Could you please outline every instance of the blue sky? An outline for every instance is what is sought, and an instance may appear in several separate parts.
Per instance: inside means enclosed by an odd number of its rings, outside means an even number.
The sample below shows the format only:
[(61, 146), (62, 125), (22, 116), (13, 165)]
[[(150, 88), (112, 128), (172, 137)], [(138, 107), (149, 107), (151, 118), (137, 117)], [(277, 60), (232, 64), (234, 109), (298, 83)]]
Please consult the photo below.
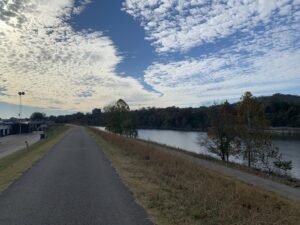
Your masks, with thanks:
[(24, 108), (23, 116), (28, 116), (35, 111), (42, 111), (54, 115), (78, 111), (87, 112), (96, 107), (102, 107), (119, 98), (125, 99), (133, 109), (146, 106), (166, 107), (175, 105), (181, 107), (207, 105), (225, 100), (236, 101), (246, 91), (250, 91), (257, 95), (270, 95), (275, 93), (300, 94), (300, 0), (192, 0), (117, 0), (113, 1), (101, 0), (53, 0), (49, 1), (33, 0), (9, 0), (0, 2), (0, 119), (18, 115), (18, 97), (17, 92), (21, 90), (27, 92), (23, 98)]

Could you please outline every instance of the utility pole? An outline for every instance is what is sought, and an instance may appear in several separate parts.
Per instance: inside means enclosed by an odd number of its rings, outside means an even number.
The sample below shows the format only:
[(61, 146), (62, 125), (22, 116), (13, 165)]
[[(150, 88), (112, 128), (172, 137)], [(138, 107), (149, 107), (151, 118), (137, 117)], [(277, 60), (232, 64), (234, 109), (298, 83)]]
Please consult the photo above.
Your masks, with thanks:
[(21, 116), (22, 114), (22, 96), (25, 95), (25, 92), (18, 92), (18, 94), (20, 98), (19, 114), (19, 134), (23, 133), (22, 132)]

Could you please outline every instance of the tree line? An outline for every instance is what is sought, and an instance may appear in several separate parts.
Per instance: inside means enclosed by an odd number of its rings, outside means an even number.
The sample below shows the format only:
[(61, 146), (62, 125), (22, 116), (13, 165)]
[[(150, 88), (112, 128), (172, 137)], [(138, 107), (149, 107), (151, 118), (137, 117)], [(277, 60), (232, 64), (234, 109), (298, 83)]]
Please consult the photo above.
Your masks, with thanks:
[[(209, 107), (202, 106), (197, 108), (181, 108), (175, 107), (159, 108), (151, 107), (132, 110), (129, 112), (135, 120), (136, 125), (138, 128), (153, 129), (163, 129), (186, 130), (195, 130), (206, 131), (210, 125), (209, 116), (210, 110), (219, 106), (214, 105)], [(293, 95), (274, 94), (273, 96), (255, 98), (263, 107), (267, 118), (270, 122), (269, 126), (276, 127), (300, 127), (300, 97)], [(108, 116), (108, 112), (99, 108), (94, 108), (91, 113), (83, 113), (79, 112), (70, 115), (52, 116), (48, 118), (58, 123), (74, 123), (98, 126), (105, 126)], [(239, 104), (237, 103), (233, 104), (235, 108)]]

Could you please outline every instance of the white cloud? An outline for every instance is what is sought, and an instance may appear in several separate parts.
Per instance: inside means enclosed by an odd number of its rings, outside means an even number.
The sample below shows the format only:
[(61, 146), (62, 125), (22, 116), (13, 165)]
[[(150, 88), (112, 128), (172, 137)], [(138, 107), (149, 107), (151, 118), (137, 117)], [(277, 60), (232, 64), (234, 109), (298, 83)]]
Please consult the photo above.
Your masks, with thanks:
[(72, 12), (77, 15), (81, 13), (85, 8), (85, 7), (93, 1), (89, 0), (81, 0), (78, 6), (74, 7)]
[[(291, 20), (295, 19), (299, 10), (299, 2), (291, 0), (230, 0), (226, 1), (222, 0), (194, 0), (190, 1), (182, 0), (147, 0), (143, 1), (137, 0), (127, 0), (123, 5), (123, 9), (129, 14), (139, 21), (146, 31), (147, 37), (155, 47), (157, 52), (161, 53), (179, 51), (186, 51), (192, 48), (224, 38), (244, 29), (252, 29), (261, 24), (266, 25), (273, 19), (274, 14), (288, 15)], [(280, 10), (279, 14), (276, 10)]]
[(291, 53), (275, 52), (271, 52), (265, 55), (253, 58), (243, 58), (244, 62), (239, 62), (235, 56), (211, 57), (204, 59), (195, 59), (173, 62), (164, 64), (160, 63), (156, 63), (149, 67), (145, 72), (145, 81), (162, 94), (160, 101), (161, 105), (173, 105), (176, 101), (176, 105), (187, 106), (198, 106), (209, 101), (231, 99), (237, 99), (246, 91), (250, 91), (257, 95), (267, 95), (276, 92), (287, 91), (300, 88), (300, 67), (299, 63), (300, 59), (300, 50)]
[(138, 95), (141, 99), (148, 99), (156, 96), (143, 89), (142, 85), (133, 78), (117, 76), (115, 72), (116, 65), (122, 60), (111, 40), (100, 32), (76, 31), (67, 23), (69, 18), (82, 11), (84, 6), (91, 1), (83, 0), (80, 5), (75, 6), (73, 0), (7, 0), (0, 3), (0, 81), (1, 92), (0, 100), (9, 103), (17, 103), (18, 99), (16, 93), (21, 90), (27, 92), (23, 102), (27, 105), (49, 108), (53, 107), (68, 110), (89, 110), (95, 107), (102, 106), (116, 98), (122, 97), (129, 101), (135, 101)]
[[(123, 60), (112, 41), (101, 32), (75, 31), (67, 21), (81, 12), (91, 0), (76, 1), (79, 5), (72, 0), (5, 0), (0, 2), (0, 101), (11, 103), (18, 103), (17, 91), (23, 90), (27, 93), (24, 99), (26, 105), (73, 110), (90, 110), (94, 107), (100, 107), (121, 97), (135, 106), (196, 106), (208, 101), (238, 98), (243, 92), (249, 90), (257, 94), (269, 94), (286, 90), (300, 88), (300, 4), (299, 0), (268, 0), (263, 1), (245, 0), (212, 1), (202, 0), (144, 0), (125, 0), (124, 10), (139, 20), (146, 31), (147, 35), (159, 53), (182, 52), (175, 57), (181, 59), (164, 62), (160, 61), (154, 62), (145, 70), (144, 81), (160, 93), (155, 93), (145, 90), (141, 82), (129, 76), (118, 76), (115, 71), (116, 66)], [(201, 53), (196, 57), (190, 57), (184, 52), (198, 46), (205, 48), (207, 42), (217, 49)], [(220, 39), (228, 41), (223, 46), (217, 44)]]
[[(179, 60), (172, 60), (166, 63), (156, 62), (147, 68), (144, 76), (145, 82), (162, 94), (160, 101), (165, 105), (171, 105), (175, 103), (179, 105), (193, 106), (209, 101), (229, 99), (236, 99), (245, 91), (249, 90), (257, 94), (271, 94), (275, 92), (294, 90), (300, 87), (300, 27), (300, 2), (296, 0), (202, 0), (183, 1), (185, 0), (163, 0), (149, 1), (127, 0), (123, 5), (123, 9), (141, 23), (146, 32), (148, 41), (150, 40), (158, 53), (171, 53), (180, 51), (180, 55), (186, 55), (187, 51), (193, 48), (201, 46), (198, 57), (190, 57)], [(210, 50), (212, 45), (215, 50)]]
[(179, 105), (196, 106), (206, 102), (218, 100), (233, 99), (239, 98), (244, 91), (251, 91), (257, 95), (267, 95), (276, 92), (280, 92), (300, 89), (300, 24), (284, 25), (250, 35), (241, 39), (236, 43), (221, 50), (204, 55), (198, 57), (164, 63), (157, 62), (150, 66), (145, 72), (144, 80), (162, 95), (161, 99), (164, 105), (172, 105), (174, 101)]

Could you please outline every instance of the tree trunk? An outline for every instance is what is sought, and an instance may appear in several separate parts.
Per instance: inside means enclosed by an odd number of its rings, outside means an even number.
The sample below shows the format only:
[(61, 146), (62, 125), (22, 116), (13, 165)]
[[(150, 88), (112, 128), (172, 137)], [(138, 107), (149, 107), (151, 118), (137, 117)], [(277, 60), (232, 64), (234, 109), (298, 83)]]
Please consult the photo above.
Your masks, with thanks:
[(221, 157), (223, 162), (224, 160), (225, 162), (225, 154), (222, 152)]
[(247, 150), (248, 158), (248, 167), (251, 167), (251, 153), (250, 149)]

